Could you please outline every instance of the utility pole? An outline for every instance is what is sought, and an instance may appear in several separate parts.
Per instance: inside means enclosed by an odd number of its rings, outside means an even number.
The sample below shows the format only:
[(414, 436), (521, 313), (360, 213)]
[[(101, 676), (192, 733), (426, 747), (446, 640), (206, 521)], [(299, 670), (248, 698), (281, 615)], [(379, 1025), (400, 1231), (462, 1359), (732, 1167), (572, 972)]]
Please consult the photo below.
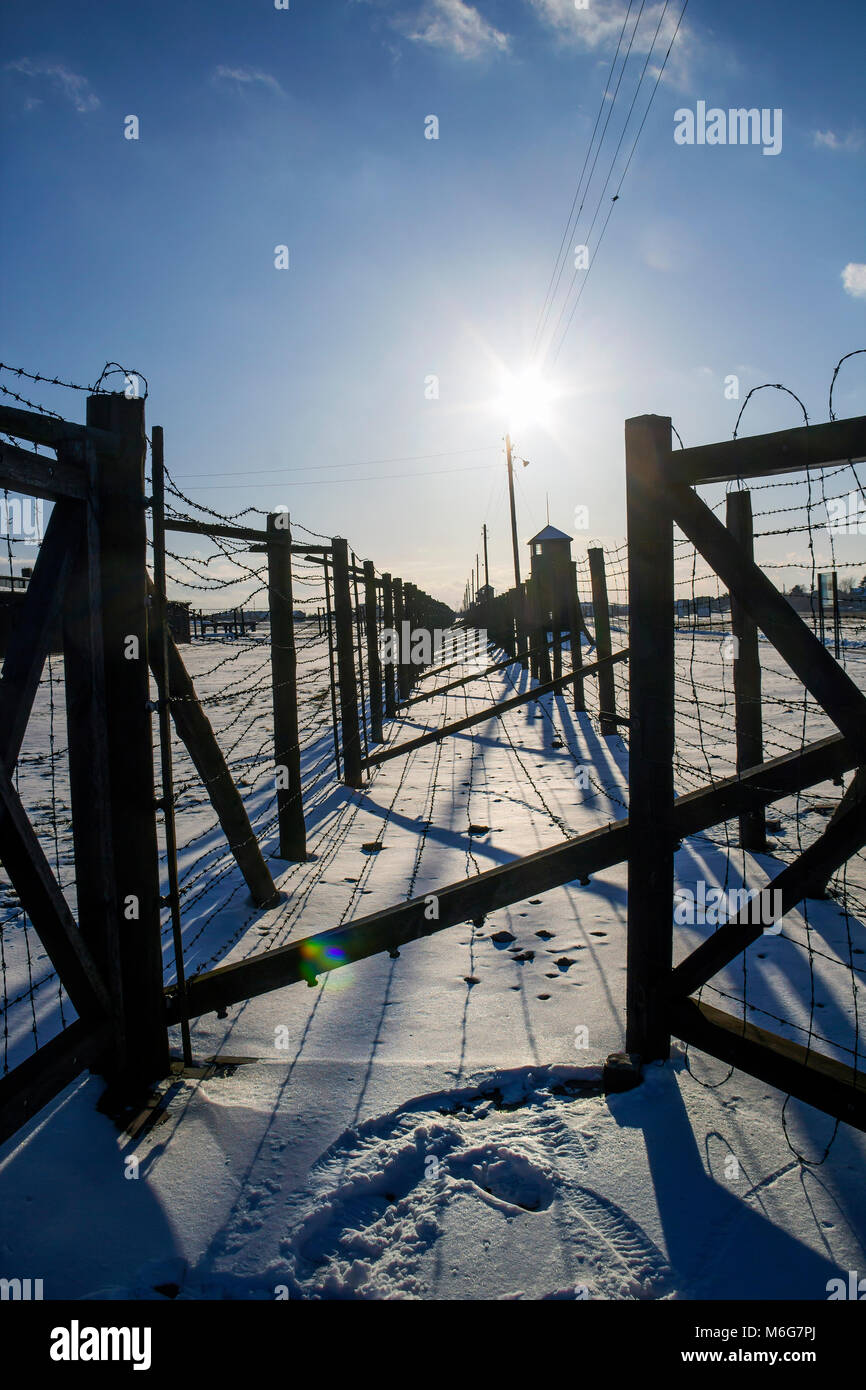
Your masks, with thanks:
[(480, 586), (480, 580), (479, 557), (478, 553), (476, 553), (475, 575), (476, 595)]
[(512, 451), (510, 435), (506, 435), (506, 446), (510, 509), (513, 555), (515, 586), (519, 589), (521, 584), (516, 518), (514, 489)]
[(525, 630), (526, 626), (523, 610), (516, 517), (513, 474), (512, 446), (509, 433), (506, 437), (506, 449), (513, 555), (515, 582), (516, 624), (516, 653), (524, 670), (527, 669), (528, 662), (526, 652)]
[(483, 526), (483, 545), (484, 557), (485, 579), (485, 587), (489, 587), (488, 551), (487, 544), (487, 528), (486, 523)]

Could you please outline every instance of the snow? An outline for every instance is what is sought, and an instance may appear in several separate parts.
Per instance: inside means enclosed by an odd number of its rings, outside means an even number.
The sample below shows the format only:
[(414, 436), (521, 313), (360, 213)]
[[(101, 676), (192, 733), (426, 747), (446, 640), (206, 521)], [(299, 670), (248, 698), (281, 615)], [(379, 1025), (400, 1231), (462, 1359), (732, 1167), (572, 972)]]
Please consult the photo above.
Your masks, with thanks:
[[(0, 1274), (29, 1271), (45, 1280), (45, 1297), (190, 1298), (513, 1298), (517, 1299), (824, 1298), (827, 1280), (865, 1266), (864, 1136), (784, 1097), (762, 1083), (680, 1046), (631, 1093), (604, 1097), (599, 1066), (624, 1044), (626, 865), (618, 866), (402, 948), (335, 971), (312, 988), (296, 985), (194, 1022), (194, 1057), (233, 1059), (209, 1077), (168, 1081), (160, 1123), (133, 1141), (94, 1108), (102, 1083), (85, 1075), (0, 1150), (0, 1178), (8, 1197), (0, 1215)], [(243, 644), (215, 638), (183, 650), (215, 725), (285, 897), (269, 912), (255, 910), (181, 749), (176, 757), (187, 970), (239, 959), (411, 898), (617, 819), (627, 812), (627, 746), (617, 735), (602, 739), (594, 716), (574, 713), (568, 696), (550, 697), (379, 767), (361, 793), (334, 784), (322, 645), (311, 639), (302, 656), (317, 695), (305, 746), (310, 862), (288, 866), (277, 860), (269, 744), (267, 628)], [(849, 916), (836, 901), (813, 902), (751, 948), (744, 977), (750, 1019), (838, 1056), (863, 1055), (850, 964), (862, 978), (864, 864), (858, 857), (848, 869)], [(732, 674), (719, 661), (719, 637), (678, 637), (680, 792), (730, 771)], [(760, 885), (824, 826), (840, 790), (826, 784), (775, 808), (774, 856), (741, 855), (733, 827), (718, 827), (685, 843), (676, 856), (678, 887)], [(50, 705), (47, 683), (41, 691), (22, 757), (20, 788), (54, 864), (69, 878), (70, 830), (62, 816), (55, 845), (47, 779), (64, 801), (64, 758), (46, 759)], [(768, 757), (832, 730), (764, 645)], [(7, 894), (6, 980), (9, 996), (43, 973), (35, 1008), (40, 1042), (60, 1026), (60, 995), (34, 936), (15, 925), (14, 898)], [(409, 738), (524, 687), (526, 677), (515, 667), (414, 707), (388, 728), (388, 738)], [(9, 1062), (32, 1049), (33, 1018), (26, 999), (9, 1011)], [(715, 979), (705, 998), (742, 1011), (743, 957)], [(697, 924), (676, 930), (677, 959), (714, 928)], [(851, 650), (847, 668), (863, 688), (866, 654)], [(700, 688), (703, 740), (688, 697)], [(53, 700), (62, 710), (62, 682), (55, 663)], [(166, 923), (167, 980), (173, 963)]]

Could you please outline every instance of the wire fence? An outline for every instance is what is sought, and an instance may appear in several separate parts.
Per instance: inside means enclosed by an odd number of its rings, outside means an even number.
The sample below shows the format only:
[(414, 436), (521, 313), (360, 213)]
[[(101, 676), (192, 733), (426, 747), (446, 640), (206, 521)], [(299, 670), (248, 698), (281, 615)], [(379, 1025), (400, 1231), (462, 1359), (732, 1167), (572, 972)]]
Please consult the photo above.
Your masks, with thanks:
[[(212, 535), (176, 542), (166, 552), (169, 597), (210, 620), (195, 623), (183, 658), (266, 858), (275, 858), (277, 817), (267, 563), (243, 541)], [(701, 990), (736, 1013), (859, 1068), (865, 1066), (859, 996), (865, 963), (866, 855), (861, 850), (830, 879), (827, 902), (809, 899), (784, 918), (780, 931), (758, 943)], [(756, 559), (864, 691), (866, 680), (866, 498), (858, 464), (844, 461), (825, 470), (750, 483)], [(736, 772), (734, 665), (729, 594), (683, 534), (675, 538), (676, 718), (675, 780), (680, 795)], [(316, 881), (332, 861), (354, 810), (350, 800), (336, 796), (331, 675), (333, 659), (324, 566), (313, 551), (292, 558), (304, 810), (309, 825), (319, 828), (317, 875), (301, 875), (300, 866), (280, 863), (285, 900), (249, 950), (279, 946), (290, 936)], [(249, 899), (207, 792), (183, 742), (173, 733), (178, 861), (185, 966), (191, 974), (219, 962), (262, 915)], [(76, 901), (63, 668), (58, 639), (46, 660), (13, 781), (73, 915)], [(736, 822), (724, 822), (685, 843), (677, 856), (678, 884), (698, 898), (701, 884), (721, 892), (758, 888), (820, 835), (841, 799), (842, 788), (829, 782), (773, 805), (767, 819), (767, 855), (741, 850)], [(76, 1013), (5, 873), (0, 875), (0, 1071), (5, 1072), (72, 1021)], [(764, 639), (760, 640), (764, 758), (790, 753), (835, 730), (825, 713)], [(625, 541), (603, 546), (613, 649), (629, 645), (628, 548)], [(168, 520), (229, 525), (266, 513), (252, 506), (230, 516), (193, 502), (167, 475)], [(590, 628), (594, 617), (589, 559), (581, 552), (576, 558), (577, 591)], [(629, 719), (628, 669), (626, 663), (614, 666), (616, 714)], [(13, 594), (22, 564), (7, 537), (2, 576)], [(724, 519), (727, 495), (738, 484), (702, 490), (715, 514)], [(708, 1085), (724, 1084), (717, 1064), (690, 1059), (692, 1070)], [(170, 913), (162, 921), (166, 983), (174, 974)], [(703, 923), (685, 923), (680, 933), (685, 948), (715, 923), (710, 914)], [(292, 518), (295, 541), (330, 541)], [(836, 624), (821, 577), (836, 574)], [(598, 681), (586, 680), (587, 711), (598, 715)], [(32, 374), (33, 382), (101, 392), (105, 375), (90, 389)], [(29, 409), (43, 410), (22, 393), (0, 384), (0, 390)]]

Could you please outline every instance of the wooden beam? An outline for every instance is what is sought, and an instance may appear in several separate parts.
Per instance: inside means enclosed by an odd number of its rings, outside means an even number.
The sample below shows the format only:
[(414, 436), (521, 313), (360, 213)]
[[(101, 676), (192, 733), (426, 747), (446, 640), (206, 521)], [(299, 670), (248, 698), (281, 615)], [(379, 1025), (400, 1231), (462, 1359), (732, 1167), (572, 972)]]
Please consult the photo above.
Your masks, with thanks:
[[(304, 979), (310, 982), (323, 973), (477, 917), (618, 863), (628, 856), (629, 821), (625, 819), (610, 825), (389, 909), (239, 963), (200, 974), (188, 982), (190, 1016), (196, 1016)], [(837, 735), (675, 800), (672, 833), (681, 839), (757, 805), (765, 805), (851, 768), (855, 760), (845, 740)], [(179, 1019), (179, 1006), (174, 990), (167, 990), (169, 1023)], [(429, 918), (431, 898), (436, 904), (438, 916)]]
[(344, 782), (351, 788), (360, 788), (362, 781), (362, 764), (356, 670), (355, 672), (352, 608), (349, 580), (348, 546), (345, 539), (335, 537), (333, 544), (334, 617), (338, 674)]
[(866, 456), (866, 416), (864, 416), (702, 446), (675, 452), (670, 461), (669, 481), (692, 485), (803, 471), (863, 460)]
[[(861, 766), (856, 771), (852, 780), (828, 822), (827, 829), (832, 828), (845, 812), (857, 805), (866, 798), (866, 768)], [(804, 897), (826, 898), (829, 880), (835, 869), (822, 867), (808, 886)]]
[(113, 1045), (114, 1035), (110, 1024), (96, 1024), (79, 1019), (0, 1078), (0, 1145), (4, 1142), (49, 1103), (87, 1068), (99, 1066)]
[[(822, 835), (769, 883), (765, 891), (781, 894), (781, 916), (791, 910), (807, 895), (810, 885), (824, 874), (828, 875), (861, 849), (866, 840), (866, 800), (854, 800), (847, 810), (826, 827)], [(671, 997), (691, 994), (710, 979), (762, 935), (767, 922), (750, 922), (751, 914), (760, 915), (757, 908), (747, 903), (734, 919), (722, 925), (673, 970), (667, 990)]]
[[(467, 675), (462, 676), (446, 684), (414, 696), (407, 701), (405, 707), (409, 707), (429, 699), (449, 692), (475, 680), (481, 679), (505, 670), (516, 663), (516, 659), (513, 655), (479, 671), (474, 671)], [(445, 665), (441, 670), (457, 664), (465, 664), (472, 657), (468, 655), (456, 661)], [(424, 673), (426, 679), (436, 673), (429, 670)], [(553, 644), (549, 640), (548, 647)]]
[(198, 535), (209, 537), (215, 536), (232, 539), (260, 541), (266, 550), (267, 540), (267, 532), (259, 529), (211, 523), (207, 522), (185, 521), (167, 518), (165, 522), (165, 530)]
[(85, 472), (80, 464), (70, 461), (68, 456), (62, 460), (36, 454), (16, 446), (0, 441), (0, 487), (11, 489), (26, 495), (55, 501), (65, 498), (82, 500), (86, 497), (87, 485)]
[(370, 737), (372, 741), (382, 743), (384, 737), (383, 726), (383, 703), (382, 666), (379, 648), (378, 619), (375, 569), (372, 561), (364, 561), (364, 600), (370, 716)]
[[(502, 702), (411, 740), (385, 748), (371, 755), (363, 761), (363, 766), (369, 768), (450, 736), (491, 718), (496, 718), (509, 711), (565, 688), (574, 681), (596, 673), (604, 663), (596, 662), (534, 687)], [(626, 648), (605, 659), (612, 664), (628, 658), (630, 650)]]
[(40, 842), (23, 808), (18, 794), (5, 767), (0, 767), (0, 860), (72, 1003), (79, 1015), (92, 1018), (112, 1013), (112, 1002), (95, 961), (73, 917), (48, 863)]
[[(167, 639), (169, 631), (166, 592), (165, 500), (164, 432), (162, 426), (153, 426), (151, 434), (151, 476), (152, 484), (151, 517), (152, 522), (154, 583), (149, 597), (151, 602), (150, 629), (157, 637), (149, 643), (149, 660), (159, 672), (158, 687), (165, 691), (166, 698), (158, 701), (158, 720), (162, 807), (168, 889), (167, 898), (170, 914), (177, 986), (181, 998), (185, 998), (185, 966), (178, 864), (171, 726), (169, 707), (171, 690), (168, 675)], [(185, 1065), (192, 1065), (192, 1053), (188, 1017), (184, 1011), (181, 1021), (182, 1052)]]
[(853, 1068), (699, 1001), (686, 998), (672, 1007), (670, 1017), (672, 1029), (676, 1037), (800, 1100), (861, 1130), (866, 1130), (866, 1076), (862, 1070), (856, 1072)]
[(87, 401), (87, 425), (121, 440), (121, 447), (108, 454), (97, 447), (92, 498), (97, 525), (98, 593), (90, 590), (101, 627), (104, 668), (104, 738), (107, 749), (111, 859), (117, 910), (108, 925), (120, 956), (126, 1056), (121, 1085), (133, 1087), (166, 1075), (170, 1063), (164, 1015), (160, 868), (154, 776), (154, 756), (148, 652), (147, 518), (145, 504), (146, 446), (144, 400), (117, 393), (91, 395)]
[(0, 681), (0, 761), (10, 772), (16, 763), (44, 666), (59, 619), (72, 565), (82, 540), (84, 517), (79, 503), (64, 499), (55, 505), (38, 552), (30, 581), (10, 633)]
[[(733, 657), (736, 733), (736, 767), (740, 769), (756, 766), (764, 759), (761, 694), (761, 672), (757, 626), (733, 593), (730, 598), (732, 630), (735, 646)], [(745, 490), (728, 492), (726, 500), (726, 527), (750, 560), (754, 560), (751, 494)], [(753, 852), (767, 852), (765, 815), (759, 810), (753, 815), (739, 818), (740, 847)]]
[(688, 487), (668, 487), (664, 493), (675, 520), (712, 568), (841, 731), (860, 752), (859, 762), (866, 763), (866, 697), (796, 612), (697, 494)]
[(671, 421), (666, 417), (646, 416), (626, 421), (626, 482), (629, 562), (630, 704), (633, 728), (629, 752), (629, 814), (633, 830), (629, 850), (626, 1049), (646, 1061), (667, 1059), (670, 1039), (662, 1003), (672, 961), (673, 835), (673, 764), (675, 716), (673, 523), (663, 490), (658, 485), (671, 453)]
[[(395, 672), (393, 662), (389, 661), (383, 664), (385, 716), (390, 719), (395, 717), (397, 708)], [(382, 575), (383, 625), (384, 630), (393, 633), (394, 629), (394, 613), (391, 574), (386, 572)]]
[[(609, 606), (605, 568), (604, 550), (600, 547), (592, 547), (587, 550), (590, 570), (595, 641), (596, 648), (600, 661), (611, 655), (612, 649)], [(616, 695), (614, 673), (612, 665), (605, 665), (599, 673), (599, 693), (600, 731), (603, 736), (616, 732)]]
[(63, 608), (63, 654), (69, 781), (78, 920), (78, 928), (103, 977), (111, 997), (117, 1035), (110, 1053), (113, 1070), (122, 1068), (125, 1057), (125, 1031), (119, 933), (120, 910), (115, 871), (104, 649), (99, 491), (100, 461), (91, 445), (84, 449), (88, 490), (84, 511), (84, 537), (73, 562)]
[(268, 514), (268, 597), (269, 603), (275, 769), (277, 792), (280, 858), (303, 863), (307, 857), (300, 751), (297, 694), (297, 663), (294, 628), (290, 518), (284, 511)]
[(115, 431), (68, 421), (51, 416), (12, 407), (0, 406), (0, 431), (51, 448), (70, 442), (84, 443), (89, 441), (100, 453), (117, 453), (123, 448), (123, 436)]

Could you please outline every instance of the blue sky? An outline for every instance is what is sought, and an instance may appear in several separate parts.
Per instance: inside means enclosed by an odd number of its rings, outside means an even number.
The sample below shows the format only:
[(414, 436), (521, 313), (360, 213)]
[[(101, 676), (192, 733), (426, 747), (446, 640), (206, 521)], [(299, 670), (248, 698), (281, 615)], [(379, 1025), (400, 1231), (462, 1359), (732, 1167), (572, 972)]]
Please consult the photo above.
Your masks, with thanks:
[[(21, 5), (2, 20), (5, 220), (2, 361), (88, 383), (111, 358), (148, 376), (148, 422), (165, 426), (167, 463), (193, 498), (227, 512), (287, 504), (296, 520), (324, 534), (346, 534), (359, 553), (456, 603), (487, 520), (494, 584), (509, 583), (510, 557), (504, 483), (502, 370), (518, 375), (531, 361), (536, 326), (628, 5), (626, 0), (496, 0), (292, 0), (288, 12), (265, 0), (130, 6), (72, 1)], [(541, 417), (514, 429), (515, 450), (531, 462), (518, 478), (521, 538), (550, 519), (572, 532), (575, 506), (588, 506), (592, 536), (624, 534), (623, 420), (645, 412), (671, 415), (687, 445), (729, 437), (745, 391), (764, 380), (788, 383), (823, 420), (831, 371), (841, 354), (866, 344), (866, 115), (861, 87), (866, 11), (860, 0), (819, 7), (804, 0), (691, 0), (600, 246), (597, 238), (683, 0), (669, 3), (609, 189), (602, 186), (664, 4), (646, 1), (576, 236), (581, 244), (598, 203), (588, 282), (557, 356), (558, 333), (543, 369), (556, 397)], [(696, 105), (782, 109), (784, 146), (776, 157), (755, 146), (678, 146), (673, 139), (675, 110)], [(799, 423), (795, 404), (775, 391), (758, 397), (743, 422), (749, 434)], [(836, 414), (863, 414), (865, 357), (849, 363), (836, 391)], [(81, 419), (81, 398), (43, 389), (42, 401)], [(740, 376), (741, 401), (724, 399), (728, 375)], [(289, 246), (289, 270), (274, 269), (275, 246)], [(139, 140), (123, 138), (128, 114), (140, 119)], [(439, 139), (425, 139), (425, 117), (438, 117)]]

